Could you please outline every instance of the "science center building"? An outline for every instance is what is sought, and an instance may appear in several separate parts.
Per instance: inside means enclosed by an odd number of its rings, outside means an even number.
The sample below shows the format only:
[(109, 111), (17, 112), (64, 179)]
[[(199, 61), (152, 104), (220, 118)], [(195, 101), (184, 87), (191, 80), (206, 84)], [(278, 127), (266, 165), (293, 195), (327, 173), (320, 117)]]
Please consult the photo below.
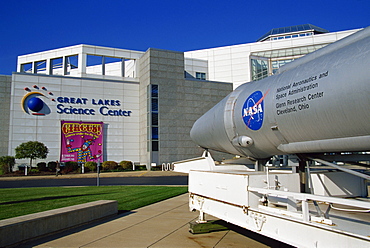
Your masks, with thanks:
[[(336, 32), (331, 32), (313, 25), (308, 24), (282, 28), (272, 29), (255, 42), (243, 44), (184, 52), (171, 51), (150, 48), (146, 52), (87, 45), (78, 45), (19, 56), (17, 63), (17, 72), (13, 72), (12, 76), (0, 76), (1, 88), (1, 129), (0, 156), (10, 155), (15, 157), (15, 148), (22, 143), (29, 141), (38, 141), (43, 143), (50, 149), (46, 160), (37, 159), (34, 163), (61, 160), (61, 162), (76, 161), (83, 163), (87, 161), (119, 161), (126, 160), (148, 166), (156, 164), (168, 163), (200, 156), (203, 150), (190, 139), (190, 129), (197, 119), (242, 83), (261, 79), (271, 75), (283, 65), (356, 32), (358, 29)], [(28, 164), (29, 160), (17, 160), (17, 165)]]

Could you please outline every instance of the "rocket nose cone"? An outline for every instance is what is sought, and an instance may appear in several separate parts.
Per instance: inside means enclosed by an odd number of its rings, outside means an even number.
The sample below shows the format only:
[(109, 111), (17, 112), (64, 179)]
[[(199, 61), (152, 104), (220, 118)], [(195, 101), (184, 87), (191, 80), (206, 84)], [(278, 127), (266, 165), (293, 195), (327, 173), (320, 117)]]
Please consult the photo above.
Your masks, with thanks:
[(204, 148), (209, 149), (225, 152), (235, 152), (235, 149), (233, 148), (225, 129), (224, 116), (225, 100), (220, 102), (210, 110), (202, 116), (194, 123), (192, 128), (190, 132), (190, 136), (195, 143)]
[(229, 98), (231, 97), (235, 98), (236, 96), (228, 95), (211, 109), (202, 116), (194, 123), (192, 128), (190, 132), (190, 136), (194, 142), (203, 148), (232, 154), (244, 155), (237, 149), (236, 149), (232, 143), (232, 139), (234, 138), (234, 134), (227, 133), (226, 128), (227, 124), (229, 127), (233, 121), (228, 119), (230, 116), (230, 106), (234, 107), (234, 104), (230, 104)]
[(202, 133), (202, 131), (199, 122), (200, 119), (198, 119), (193, 125), (192, 129), (191, 127), (190, 135), (191, 139), (196, 143), (201, 146), (201, 145), (202, 144), (198, 143), (202, 141), (198, 139), (199, 137)]
[(223, 146), (219, 142), (223, 143), (222, 138), (223, 138), (227, 141), (227, 136), (225, 131), (224, 122), (224, 116), (223, 114), (227, 98), (225, 98), (209, 110), (194, 123), (190, 133), (191, 138), (195, 143), (204, 148), (208, 148), (213, 149), (217, 148), (219, 149)]
[(195, 143), (204, 148), (214, 148), (215, 146), (215, 141), (217, 141), (213, 138), (216, 137), (218, 132), (219, 134), (223, 132), (222, 120), (219, 120), (214, 113), (214, 109), (211, 109), (197, 120), (193, 125), (193, 126), (190, 132), (190, 136)]

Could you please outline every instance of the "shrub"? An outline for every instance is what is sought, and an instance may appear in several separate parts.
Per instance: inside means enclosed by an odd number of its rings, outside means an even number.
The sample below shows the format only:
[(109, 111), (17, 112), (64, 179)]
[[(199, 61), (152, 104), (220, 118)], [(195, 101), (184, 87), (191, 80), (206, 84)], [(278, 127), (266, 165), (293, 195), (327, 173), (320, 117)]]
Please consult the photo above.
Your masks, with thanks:
[(72, 172), (77, 171), (79, 167), (77, 162), (71, 161), (69, 161), (65, 163), (64, 169), (64, 173), (68, 173)]
[(18, 170), (22, 172), (24, 172), (26, 167), (29, 169), (29, 166), (27, 165), (21, 164), (23, 165), (18, 165)]
[(40, 172), (39, 169), (33, 168), (31, 169), (30, 169), (28, 173), (31, 174), (36, 174)]
[(146, 165), (136, 165), (135, 168), (135, 170), (142, 171), (143, 170), (147, 170)]
[(133, 166), (131, 161), (122, 161), (119, 163), (120, 167), (121, 167), (125, 170), (132, 170)]
[(118, 168), (118, 166), (117, 162), (113, 161), (104, 161), (102, 165), (102, 169), (105, 170), (114, 170)]
[(96, 171), (97, 165), (97, 163), (95, 162), (90, 161), (88, 162), (87, 162), (84, 164), (85, 172), (94, 171)]
[(55, 171), (56, 171), (57, 162), (53, 161), (49, 161), (51, 162), (48, 162), (48, 166), (47, 166), (49, 170), (54, 172)]
[(46, 164), (45, 162), (40, 162), (38, 163), (37, 164), (37, 169), (40, 171), (48, 171), (48, 167), (47, 169)]
[[(6, 174), (6, 171), (7, 165), (3, 163), (0, 163), (0, 175)], [(4, 169), (5, 167), (5, 171)]]
[(3, 172), (3, 174), (10, 173), (12, 172), (13, 167), (15, 163), (15, 157), (11, 156), (1, 156), (0, 159), (0, 167)]

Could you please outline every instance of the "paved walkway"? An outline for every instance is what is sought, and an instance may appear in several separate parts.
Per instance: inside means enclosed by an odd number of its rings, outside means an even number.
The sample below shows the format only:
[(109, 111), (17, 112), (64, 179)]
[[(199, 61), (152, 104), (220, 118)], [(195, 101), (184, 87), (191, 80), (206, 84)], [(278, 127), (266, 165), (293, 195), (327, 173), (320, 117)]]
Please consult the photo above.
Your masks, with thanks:
[[(257, 247), (283, 247), (281, 244), (252, 233), (242, 233), (246, 231), (232, 225), (230, 230), (214, 232), (205, 234), (191, 234), (189, 231), (189, 222), (196, 220), (198, 213), (189, 211), (188, 204), (188, 195), (185, 194), (126, 213), (118, 215), (110, 219), (87, 225), (34, 241), (18, 246), (22, 248), (35, 247), (143, 247)], [(253, 240), (246, 235), (252, 235)]]

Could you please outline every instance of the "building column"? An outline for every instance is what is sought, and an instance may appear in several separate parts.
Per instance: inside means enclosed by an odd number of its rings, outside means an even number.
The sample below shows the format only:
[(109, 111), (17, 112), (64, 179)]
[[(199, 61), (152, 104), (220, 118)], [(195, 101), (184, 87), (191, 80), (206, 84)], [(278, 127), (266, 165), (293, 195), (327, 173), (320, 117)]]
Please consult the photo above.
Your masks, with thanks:
[(85, 76), (86, 74), (86, 68), (87, 58), (87, 54), (85, 53), (79, 53), (78, 56), (78, 69), (81, 76)]
[(105, 56), (102, 56), (102, 64), (101, 62), (102, 66), (102, 75), (105, 75)]
[(62, 63), (63, 75), (67, 75), (67, 56), (63, 56)]
[(124, 77), (125, 77), (125, 58), (122, 58), (121, 63), (121, 76)]
[(34, 60), (32, 63), (32, 72), (33, 74), (37, 74), (36, 62)]
[(46, 60), (46, 74), (48, 75), (52, 75), (52, 71), (51, 60), (52, 59), (48, 58)]

